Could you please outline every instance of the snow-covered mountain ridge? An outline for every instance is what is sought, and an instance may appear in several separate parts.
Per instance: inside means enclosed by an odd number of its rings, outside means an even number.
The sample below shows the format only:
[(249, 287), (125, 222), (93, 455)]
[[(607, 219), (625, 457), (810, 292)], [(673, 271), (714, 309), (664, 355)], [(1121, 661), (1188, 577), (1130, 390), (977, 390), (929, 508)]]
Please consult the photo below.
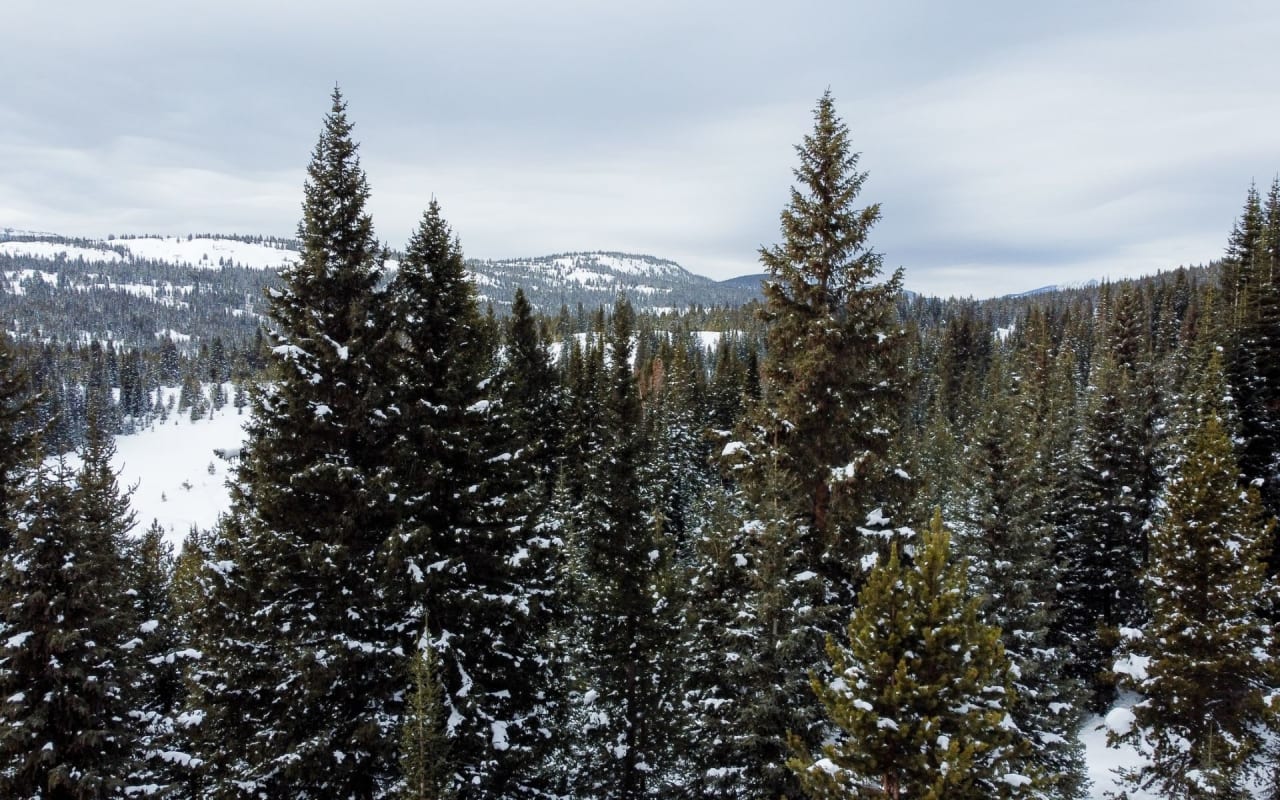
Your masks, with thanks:
[(108, 240), (74, 239), (48, 234), (22, 234), (6, 229), (0, 237), (0, 254), (54, 261), (60, 260), (90, 263), (155, 262), (200, 269), (216, 269), (226, 266), (266, 269), (276, 269), (296, 258), (297, 250), (289, 247), (290, 241), (264, 238), (195, 236), (179, 237), (140, 236), (136, 237), (114, 237)]
[[(681, 308), (696, 305), (740, 305), (759, 296), (758, 281), (734, 279), (722, 282), (692, 273), (674, 261), (651, 256), (608, 251), (584, 251), (542, 256), (467, 261), (467, 267), (483, 300), (503, 309), (519, 287), (535, 305), (547, 311), (579, 303), (589, 306), (612, 303), (619, 293), (626, 294), (634, 304), (647, 308)], [(265, 237), (191, 235), (184, 237), (162, 236), (118, 236), (103, 240), (67, 238), (51, 234), (26, 232), (0, 228), (0, 256), (24, 260), (23, 268), (53, 272), (52, 265), (67, 263), (110, 266), (161, 264), (190, 269), (217, 270), (225, 267), (276, 270), (297, 258), (296, 240)], [(393, 254), (388, 266), (394, 269), (399, 254)]]

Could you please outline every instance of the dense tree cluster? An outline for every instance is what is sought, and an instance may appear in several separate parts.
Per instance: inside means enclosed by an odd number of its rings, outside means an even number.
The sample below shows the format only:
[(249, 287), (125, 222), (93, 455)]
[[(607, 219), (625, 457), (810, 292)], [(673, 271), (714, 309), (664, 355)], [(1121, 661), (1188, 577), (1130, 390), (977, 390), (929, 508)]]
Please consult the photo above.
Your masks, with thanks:
[[(307, 173), (297, 257), (266, 293), (267, 331), (241, 339), (135, 346), (0, 341), (0, 794), (17, 798), (884, 798), (1081, 798), (1088, 792), (1077, 728), (1091, 708), (1149, 760), (1126, 777), (1170, 796), (1227, 798), (1276, 780), (1280, 679), (1275, 640), (1280, 413), (1272, 384), (1280, 339), (1280, 187), (1250, 194), (1222, 264), (1135, 281), (984, 302), (907, 296), (870, 243), (880, 207), (858, 205), (865, 174), (829, 93), (818, 101), (776, 245), (763, 248), (764, 301), (746, 306), (645, 315), (620, 298), (608, 309), (538, 307), (516, 290), (506, 317), (486, 314), (442, 205), (432, 200), (393, 271), (367, 211), (370, 191), (342, 98), (336, 91)], [(112, 436), (175, 414), (227, 413), (244, 408), (249, 438), (232, 483), (232, 508), (213, 530), (194, 532), (175, 555), (156, 526), (139, 533), (110, 465)]]

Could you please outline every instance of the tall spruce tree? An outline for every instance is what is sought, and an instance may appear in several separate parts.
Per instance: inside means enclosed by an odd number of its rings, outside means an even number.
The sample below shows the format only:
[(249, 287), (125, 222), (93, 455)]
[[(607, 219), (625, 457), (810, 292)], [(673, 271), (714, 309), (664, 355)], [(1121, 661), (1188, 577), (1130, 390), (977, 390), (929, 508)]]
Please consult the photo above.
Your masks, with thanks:
[(537, 729), (538, 683), (527, 679), (534, 668), (539, 631), (528, 624), (532, 587), (523, 580), (529, 533), (521, 503), (534, 476), (514, 472), (504, 409), (495, 396), (494, 333), (479, 311), (474, 287), (466, 274), (461, 246), (433, 200), (409, 244), (388, 292), (390, 358), (396, 377), (392, 393), (398, 429), (390, 473), (401, 517), (389, 550), (390, 591), (402, 616), (397, 627), (413, 632), (425, 624), (441, 662), (440, 675), (450, 719), (452, 787), (462, 797), (511, 797), (530, 790), (530, 766), (542, 738)]
[(798, 791), (794, 777), (783, 767), (788, 729), (814, 744), (823, 736), (819, 710), (803, 691), (808, 670), (821, 663), (823, 636), (838, 631), (856, 599), (863, 557), (872, 549), (865, 540), (904, 524), (911, 480), (893, 456), (904, 389), (901, 340), (893, 306), (901, 284), (901, 270), (879, 284), (882, 257), (869, 247), (869, 231), (880, 215), (879, 205), (856, 206), (865, 178), (829, 91), (816, 104), (813, 130), (796, 149), (799, 160), (790, 202), (781, 214), (782, 243), (761, 250), (761, 260), (768, 272), (762, 316), (767, 326), (762, 394), (739, 441), (726, 447), (732, 471), (744, 494), (752, 578), (738, 601), (742, 620), (751, 627), (752, 649), (743, 654), (744, 699), (738, 710), (740, 755), (719, 767), (736, 776), (743, 796), (773, 797)]
[[(1233, 232), (1223, 264), (1224, 281), (1233, 281), (1236, 291), (1229, 318), (1221, 320), (1226, 332), (1226, 371), (1239, 416), (1239, 439), (1236, 446), (1241, 469), (1249, 479), (1258, 481), (1262, 502), (1270, 515), (1280, 515), (1280, 353), (1276, 352), (1280, 338), (1280, 179), (1276, 180), (1263, 201), (1252, 187), (1242, 216)], [(1272, 574), (1280, 574), (1280, 548), (1268, 556)]]
[(395, 736), (402, 689), (399, 674), (406, 633), (394, 626), (402, 621), (387, 606), (380, 559), (393, 520), (385, 481), (389, 419), (385, 406), (383, 338), (376, 313), (383, 269), (366, 204), (369, 193), (341, 93), (336, 91), (307, 171), (298, 260), (283, 270), (283, 286), (271, 294), (273, 381), (254, 393), (247, 445), (232, 486), (232, 509), (206, 573), (211, 606), (203, 618), (216, 629), (203, 632), (210, 647), (197, 674), (196, 711), (208, 714), (215, 727), (205, 733), (200, 755), (210, 769), (214, 796), (322, 798), (373, 798), (385, 792), (396, 775)]
[(856, 202), (866, 178), (850, 145), (848, 128), (835, 114), (834, 100), (827, 91), (814, 110), (815, 128), (796, 149), (800, 160), (790, 202), (781, 215), (783, 242), (761, 250), (761, 260), (770, 276), (764, 283), (765, 304), (762, 313), (768, 326), (763, 374), (767, 395), (757, 422), (773, 463), (797, 480), (796, 520), (812, 530), (809, 545), (817, 562), (825, 564), (832, 590), (841, 600), (852, 601), (856, 582), (842, 572), (857, 564), (858, 538), (848, 525), (862, 525), (867, 512), (901, 497), (904, 483), (890, 457), (904, 382), (894, 304), (901, 287), (901, 269), (879, 284), (883, 257), (868, 246), (869, 231), (881, 215), (878, 203), (859, 209)]
[(1099, 326), (1099, 343), (1091, 364), (1089, 393), (1082, 434), (1077, 438), (1076, 471), (1064, 495), (1067, 518), (1058, 529), (1057, 553), (1063, 573), (1058, 592), (1059, 612), (1054, 631), (1053, 643), (1071, 648), (1072, 674), (1091, 687), (1093, 707), (1103, 709), (1115, 695), (1108, 673), (1119, 627), (1138, 625), (1145, 612), (1138, 576), (1148, 557), (1146, 539), (1155, 495), (1153, 374), (1141, 332), (1149, 329), (1131, 288), (1124, 289), (1109, 323)]
[(834, 740), (816, 749), (797, 736), (791, 738), (796, 754), (789, 762), (809, 797), (830, 800), (841, 798), (920, 798), (924, 800), (978, 800), (1035, 796), (1038, 777), (1017, 771), (1025, 762), (1029, 744), (1011, 719), (1015, 670), (1006, 657), (997, 628), (982, 624), (978, 599), (968, 594), (964, 567), (949, 562), (950, 537), (937, 514), (910, 566), (902, 559), (895, 541), (888, 557), (871, 571), (847, 630), (847, 645), (830, 638), (827, 648), (832, 667), (831, 678), (813, 677), (812, 685), (839, 732)]
[(1247, 784), (1271, 769), (1266, 743), (1280, 731), (1280, 705), (1273, 694), (1280, 678), (1274, 633), (1262, 613), (1276, 597), (1275, 583), (1267, 578), (1264, 560), (1270, 549), (1275, 523), (1264, 515), (1256, 488), (1242, 485), (1224, 419), (1224, 387), (1220, 358), (1212, 356), (1200, 393), (1199, 423), (1191, 431), (1184, 458), (1168, 484), (1163, 510), (1152, 533), (1152, 561), (1142, 577), (1152, 618), (1141, 630), (1129, 629), (1116, 668), (1123, 684), (1144, 696), (1130, 708), (1119, 707), (1109, 714), (1110, 742), (1133, 742), (1149, 761), (1126, 772), (1133, 785), (1171, 797), (1224, 799), (1248, 796)]

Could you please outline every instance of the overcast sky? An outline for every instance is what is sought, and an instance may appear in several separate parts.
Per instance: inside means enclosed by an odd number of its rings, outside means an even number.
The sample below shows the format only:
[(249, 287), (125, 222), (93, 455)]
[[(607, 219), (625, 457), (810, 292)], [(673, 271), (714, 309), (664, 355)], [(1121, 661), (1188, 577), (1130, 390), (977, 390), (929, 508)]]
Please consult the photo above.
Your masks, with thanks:
[(299, 217), (303, 173), (335, 83), (345, 92), (372, 190), (371, 210), (380, 239), (400, 248), (434, 195), (471, 257), (493, 258), (596, 249), (654, 254), (716, 278), (759, 271), (757, 248), (775, 242), (799, 139), (808, 131), (816, 98), (829, 86), (870, 176), (862, 200), (882, 203), (883, 218), (871, 238), (889, 266), (905, 266), (908, 287), (925, 293), (985, 296), (1205, 262), (1220, 255), (1251, 180), (1265, 190), (1280, 166), (1280, 2), (865, 2), (806, 0), (755, 2), (493, 0), (364, 2), (232, 0), (193, 4), (134, 0), (3, 0), (0, 26), (0, 226), (68, 234), (228, 232), (293, 235)]

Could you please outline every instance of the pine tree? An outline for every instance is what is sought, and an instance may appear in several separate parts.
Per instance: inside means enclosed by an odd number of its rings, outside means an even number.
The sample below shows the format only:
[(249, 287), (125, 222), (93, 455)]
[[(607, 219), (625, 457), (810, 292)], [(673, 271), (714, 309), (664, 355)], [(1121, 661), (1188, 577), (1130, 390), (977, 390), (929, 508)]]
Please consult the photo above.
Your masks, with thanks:
[(1152, 534), (1152, 561), (1142, 577), (1152, 617), (1143, 630), (1129, 629), (1116, 668), (1123, 684), (1145, 696), (1131, 708), (1118, 708), (1109, 715), (1110, 742), (1133, 742), (1150, 762), (1126, 773), (1132, 784), (1170, 796), (1193, 798), (1235, 798), (1247, 795), (1246, 782), (1267, 764), (1265, 727), (1279, 731), (1280, 709), (1267, 701), (1279, 678), (1274, 634), (1261, 613), (1275, 597), (1275, 585), (1267, 580), (1264, 560), (1270, 549), (1275, 523), (1264, 516), (1256, 488), (1240, 485), (1239, 471), (1222, 418), (1224, 387), (1220, 360), (1216, 354), (1206, 370), (1200, 405), (1201, 423), (1191, 432), (1185, 458), (1168, 484), (1164, 508)]
[(973, 432), (958, 479), (967, 496), (957, 511), (957, 552), (968, 561), (970, 586), (984, 601), (985, 621), (999, 628), (1006, 655), (1014, 666), (1016, 700), (1009, 705), (1012, 717), (1019, 730), (1037, 742), (1029, 753), (1030, 769), (1042, 775), (1047, 798), (1081, 798), (1086, 784), (1082, 748), (1075, 735), (1079, 720), (1079, 684), (1066, 678), (1062, 666), (1069, 655), (1064, 648), (1049, 646), (1048, 639), (1056, 611), (1052, 603), (1059, 575), (1052, 553), (1053, 529), (1048, 511), (1053, 497), (1039, 450), (1047, 447), (1044, 428), (1028, 428), (1016, 410), (1019, 400), (999, 352), (991, 362)]
[(120, 492), (110, 463), (113, 441), (92, 418), (81, 469), (73, 476), (64, 463), (39, 471), (26, 523), (4, 560), (0, 602), (8, 638), (1, 649), (0, 695), (6, 698), (0, 709), (0, 793), (12, 798), (94, 799), (121, 796), (135, 734), (127, 717), (126, 691), (132, 679), (125, 657), (125, 645), (131, 639), (123, 579), (122, 538), (132, 525), (127, 495)]
[(868, 246), (869, 231), (880, 215), (879, 205), (855, 206), (867, 174), (857, 171), (858, 154), (851, 152), (848, 129), (837, 116), (829, 91), (817, 102), (813, 130), (796, 149), (800, 161), (789, 205), (781, 212), (782, 243), (761, 250), (761, 261), (771, 275), (764, 285), (767, 334), (762, 375), (763, 392), (738, 440), (727, 445), (728, 464), (743, 493), (752, 578), (739, 599), (741, 618), (751, 629), (752, 649), (744, 654), (738, 739), (740, 755), (720, 767), (741, 771), (739, 792), (767, 797), (796, 793), (794, 779), (783, 767), (788, 729), (814, 744), (823, 736), (818, 708), (802, 691), (808, 670), (821, 661), (823, 637), (838, 630), (856, 598), (864, 556), (875, 549), (866, 542), (905, 522), (912, 482), (894, 455), (904, 388), (900, 331), (894, 320), (901, 271), (877, 284), (883, 258)]
[(125, 617), (132, 626), (132, 639), (126, 644), (133, 680), (127, 691), (127, 706), (136, 731), (137, 745), (134, 762), (130, 766), (130, 793), (139, 796), (164, 796), (187, 777), (184, 767), (188, 762), (177, 719), (185, 700), (184, 669), (187, 661), (196, 655), (184, 645), (170, 594), (174, 562), (172, 547), (166, 542), (164, 528), (154, 521), (141, 536), (125, 543), (127, 594), (131, 601)]
[[(1251, 480), (1259, 481), (1260, 496), (1269, 514), (1280, 515), (1280, 419), (1280, 353), (1276, 353), (1280, 335), (1280, 179), (1276, 179), (1263, 202), (1252, 187), (1242, 217), (1233, 233), (1223, 265), (1224, 280), (1234, 280), (1238, 287), (1230, 318), (1224, 321), (1227, 354), (1226, 371), (1239, 416), (1239, 440), (1236, 451), (1242, 471)], [(1268, 556), (1273, 574), (1280, 573), (1279, 551)]]
[(1053, 642), (1072, 650), (1072, 674), (1091, 687), (1094, 708), (1106, 708), (1115, 693), (1107, 674), (1119, 628), (1139, 624), (1145, 612), (1138, 578), (1147, 556), (1146, 538), (1155, 492), (1152, 373), (1145, 344), (1134, 341), (1134, 331), (1148, 329), (1132, 300), (1132, 291), (1126, 290), (1116, 307), (1115, 318), (1099, 332), (1100, 343), (1091, 365), (1089, 395), (1082, 435), (1077, 438), (1076, 470), (1060, 501), (1067, 517), (1059, 526), (1056, 550), (1062, 572)]
[(747, 775), (746, 763), (751, 756), (741, 744), (740, 708), (745, 706), (747, 687), (738, 679), (753, 648), (739, 612), (743, 585), (750, 580), (745, 530), (733, 526), (743, 516), (730, 497), (722, 495), (708, 514), (708, 519), (696, 533), (692, 549), (685, 622), (680, 646), (684, 653), (682, 690), (689, 719), (683, 733), (688, 743), (685, 747), (686, 795), (693, 798), (737, 797), (736, 789)]
[(1221, 272), (1221, 291), (1218, 296), (1226, 324), (1232, 326), (1240, 325), (1246, 313), (1251, 288), (1257, 281), (1254, 259), (1262, 233), (1263, 215), (1260, 196), (1255, 185), (1250, 185), (1240, 217), (1232, 230)]
[(380, 304), (381, 251), (365, 208), (369, 192), (341, 94), (337, 90), (307, 171), (298, 260), (284, 269), (282, 288), (271, 293), (274, 382), (255, 391), (247, 445), (232, 487), (232, 509), (207, 567), (209, 607), (203, 614), (206, 657), (196, 675), (195, 709), (209, 721), (198, 756), (207, 764), (215, 796), (372, 797), (387, 790), (396, 773), (394, 741), (401, 686), (396, 676), (406, 634), (397, 628), (380, 581), (382, 552), (393, 521), (385, 483), (390, 421), (385, 407), (383, 338), (374, 311)]
[(17, 365), (14, 352), (6, 334), (0, 331), (0, 555), (6, 552), (12, 543), (29, 482), (39, 456), (38, 438), (39, 428), (35, 417), (36, 407), (31, 395), (28, 377)]
[(449, 787), (452, 776), (452, 763), (449, 756), (449, 741), (446, 731), (447, 716), (440, 676), (440, 660), (430, 642), (424, 641), (411, 657), (409, 694), (403, 717), (400, 740), (400, 765), (404, 785), (398, 796), (404, 800), (444, 800), (454, 795)]
[(390, 473), (401, 517), (389, 551), (389, 592), (400, 612), (399, 629), (415, 630), (428, 620), (431, 646), (438, 649), (450, 718), (456, 789), (463, 797), (507, 797), (525, 792), (535, 749), (542, 744), (537, 717), (539, 682), (527, 679), (534, 668), (540, 631), (529, 619), (539, 588), (526, 572), (530, 532), (527, 506), (535, 472), (520, 475), (513, 469), (507, 410), (496, 396), (493, 329), (480, 313), (458, 241), (433, 200), (413, 236), (389, 289), (391, 364), (397, 376), (392, 391), (398, 430)]
[(1004, 653), (998, 629), (981, 623), (978, 599), (969, 596), (963, 567), (949, 563), (950, 537), (937, 514), (910, 567), (903, 561), (896, 541), (888, 558), (871, 571), (847, 630), (847, 647), (830, 638), (827, 649), (832, 665), (832, 678), (813, 677), (812, 686), (841, 735), (814, 754), (812, 747), (796, 735), (791, 740), (796, 753), (789, 763), (810, 797), (958, 800), (1033, 796), (1038, 778), (1015, 771), (1029, 746), (1010, 717), (1014, 671)]
[[(784, 243), (761, 250), (761, 261), (772, 277), (764, 283), (764, 318), (768, 324), (764, 374), (767, 412), (758, 422), (780, 468), (797, 478), (801, 492), (798, 520), (812, 528), (814, 553), (831, 568), (857, 563), (856, 535), (840, 528), (851, 519), (860, 526), (867, 512), (903, 493), (897, 465), (888, 462), (903, 385), (893, 302), (901, 288), (901, 270), (877, 285), (883, 257), (868, 247), (869, 231), (881, 214), (877, 203), (860, 209), (854, 206), (867, 175), (857, 171), (858, 155), (850, 150), (848, 129), (836, 115), (830, 92), (822, 96), (814, 113), (815, 128), (796, 149), (800, 159), (790, 203), (781, 214)], [(846, 575), (832, 574), (832, 590), (845, 601), (852, 601), (853, 583)], [(840, 507), (849, 501), (858, 508), (849, 511)]]
[(520, 484), (530, 487), (532, 504), (526, 526), (537, 521), (549, 502), (555, 483), (563, 432), (560, 428), (561, 385), (547, 346), (540, 333), (530, 305), (523, 291), (517, 288), (513, 299), (511, 315), (506, 328), (503, 362), (498, 375), (496, 394), (505, 413), (505, 432), (513, 446), (512, 459), (519, 464)]

